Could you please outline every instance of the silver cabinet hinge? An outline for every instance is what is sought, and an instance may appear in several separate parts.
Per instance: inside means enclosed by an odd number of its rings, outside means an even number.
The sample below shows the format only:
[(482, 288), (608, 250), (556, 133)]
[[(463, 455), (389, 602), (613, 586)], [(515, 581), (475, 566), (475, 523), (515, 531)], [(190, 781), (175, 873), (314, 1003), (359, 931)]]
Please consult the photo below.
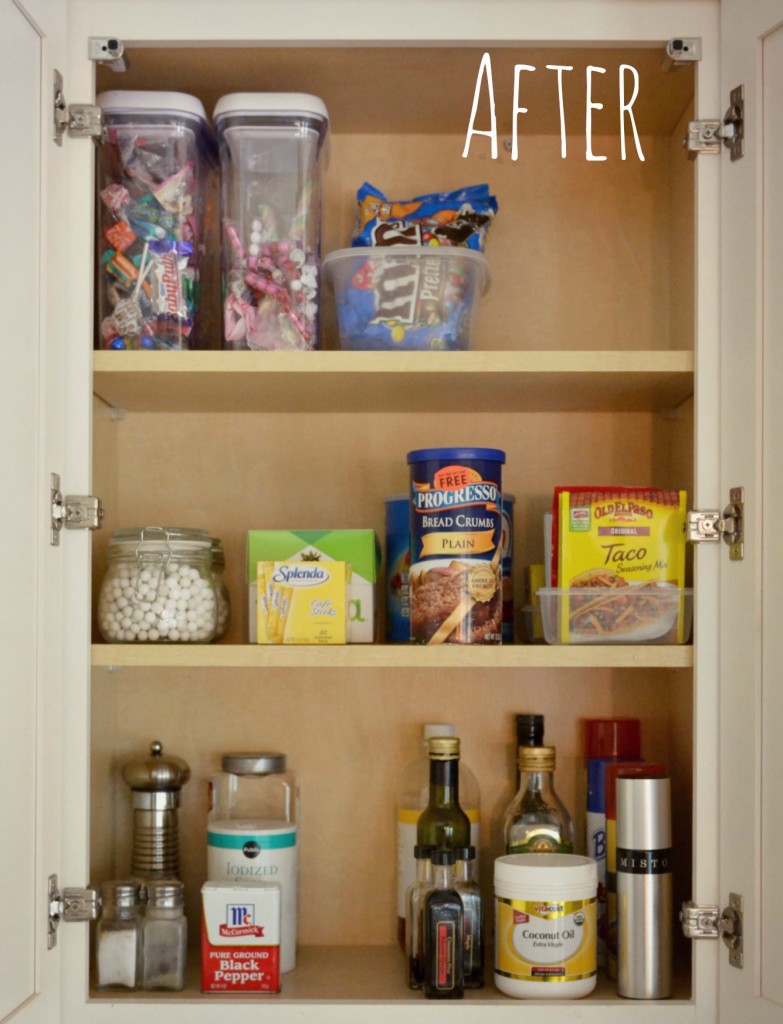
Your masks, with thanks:
[(76, 137), (91, 138), (96, 141), (100, 140), (102, 129), (101, 108), (95, 105), (85, 104), (67, 104), (63, 91), (63, 79), (61, 73), (55, 68), (54, 76), (53, 116), (54, 120), (53, 137), (57, 145), (62, 145), (62, 138), (66, 131), (72, 136)]
[(724, 508), (723, 513), (716, 511), (689, 510), (687, 514), (686, 521), (687, 540), (692, 543), (711, 542), (719, 542), (721, 538), (730, 546), (730, 560), (742, 560), (744, 556), (744, 487), (735, 487), (730, 490), (729, 504)]
[(57, 930), (60, 922), (87, 921), (96, 920), (100, 912), (101, 902), (99, 892), (93, 887), (59, 889), (57, 875), (50, 875), (48, 881), (48, 949), (55, 948), (57, 941)]
[(105, 513), (100, 498), (93, 496), (77, 496), (71, 495), (63, 496), (60, 489), (60, 476), (52, 472), (50, 493), (51, 497), (51, 519), (50, 542), (52, 546), (58, 546), (60, 533), (64, 525), (67, 530), (84, 529), (94, 530), (100, 528)]
[(689, 901), (683, 904), (680, 913), (680, 920), (685, 937), (691, 939), (713, 939), (722, 938), (729, 951), (729, 962), (731, 966), (742, 968), (744, 964), (743, 931), (744, 899), (741, 895), (731, 893), (729, 897), (729, 905), (721, 912), (718, 905), (703, 905)]
[(739, 85), (730, 92), (730, 104), (723, 120), (693, 120), (688, 123), (688, 129), (684, 144), (691, 159), (702, 153), (717, 154), (721, 152), (721, 141), (730, 150), (731, 160), (736, 161), (744, 155), (744, 85)]

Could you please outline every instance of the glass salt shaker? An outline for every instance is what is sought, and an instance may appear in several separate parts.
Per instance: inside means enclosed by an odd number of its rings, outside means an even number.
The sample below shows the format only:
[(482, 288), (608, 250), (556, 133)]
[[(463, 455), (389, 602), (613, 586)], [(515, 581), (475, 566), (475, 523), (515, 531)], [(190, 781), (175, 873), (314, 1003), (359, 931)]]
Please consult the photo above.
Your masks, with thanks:
[(127, 881), (108, 881), (101, 886), (102, 910), (96, 929), (96, 951), (97, 985), (99, 989), (118, 988), (135, 989), (139, 987), (141, 972), (142, 939), (141, 888), (138, 883)]
[(184, 985), (187, 939), (187, 922), (184, 912), (184, 884), (176, 880), (159, 880), (147, 883), (147, 906), (143, 926), (142, 986), (144, 990), (182, 990)]

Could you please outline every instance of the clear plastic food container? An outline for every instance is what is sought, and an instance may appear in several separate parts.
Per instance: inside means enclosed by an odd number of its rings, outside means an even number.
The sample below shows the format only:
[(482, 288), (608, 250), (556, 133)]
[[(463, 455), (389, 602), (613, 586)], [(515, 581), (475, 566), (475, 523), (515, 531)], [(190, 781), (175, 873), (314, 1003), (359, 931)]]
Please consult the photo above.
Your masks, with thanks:
[(680, 644), (688, 642), (691, 630), (693, 591), (689, 588), (681, 589), (665, 583), (649, 583), (610, 588), (543, 588), (538, 591), (545, 640), (551, 644)]
[(322, 165), (329, 123), (327, 109), (319, 98), (305, 94), (239, 93), (219, 98), (214, 111), (220, 153), (223, 272), (223, 336), (226, 349), (314, 349), (318, 343), (319, 317)]
[(358, 247), (336, 251), (326, 256), (323, 263), (325, 281), (331, 286), (336, 307), (340, 348), (356, 350), (456, 350), (470, 348), (470, 327), (479, 299), (488, 289), (490, 281), (487, 259), (480, 253), (464, 247), (450, 246), (435, 247), (402, 245), (385, 247)]
[(203, 292), (217, 274), (210, 274), (207, 237), (211, 228), (209, 193), (216, 183), (217, 149), (200, 100), (182, 93), (117, 90), (99, 94), (97, 101), (102, 111), (104, 129), (98, 150), (97, 285), (99, 313), (97, 347), (112, 349), (183, 349), (206, 347), (207, 323)]

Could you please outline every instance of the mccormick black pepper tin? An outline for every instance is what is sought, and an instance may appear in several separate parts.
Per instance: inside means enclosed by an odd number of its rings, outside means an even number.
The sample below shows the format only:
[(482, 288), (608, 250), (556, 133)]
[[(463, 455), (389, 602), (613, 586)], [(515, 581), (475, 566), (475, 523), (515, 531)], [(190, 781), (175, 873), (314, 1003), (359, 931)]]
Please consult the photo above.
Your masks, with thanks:
[(410, 489), (410, 639), (416, 643), (501, 644), (502, 606), (501, 558), (503, 545), (501, 472), (506, 453), (498, 449), (459, 447), (414, 450), (407, 455), (411, 478)]

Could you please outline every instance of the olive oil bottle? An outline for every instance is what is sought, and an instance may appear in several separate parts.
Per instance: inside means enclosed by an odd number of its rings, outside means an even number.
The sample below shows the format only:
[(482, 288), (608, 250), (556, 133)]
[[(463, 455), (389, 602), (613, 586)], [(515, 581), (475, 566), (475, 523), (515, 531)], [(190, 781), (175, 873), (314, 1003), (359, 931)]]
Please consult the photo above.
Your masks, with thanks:
[(460, 742), (458, 738), (440, 736), (429, 738), (430, 781), (428, 805), (420, 815), (417, 825), (417, 843), (440, 849), (454, 850), (471, 845), (471, 828), (469, 818), (459, 803), (459, 770)]
[(505, 813), (503, 826), (506, 853), (572, 853), (574, 844), (574, 830), (571, 816), (554, 789), (553, 776), (556, 764), (556, 749), (551, 746), (528, 747), (522, 746), (519, 750), (519, 762), (520, 779), (519, 790)]

